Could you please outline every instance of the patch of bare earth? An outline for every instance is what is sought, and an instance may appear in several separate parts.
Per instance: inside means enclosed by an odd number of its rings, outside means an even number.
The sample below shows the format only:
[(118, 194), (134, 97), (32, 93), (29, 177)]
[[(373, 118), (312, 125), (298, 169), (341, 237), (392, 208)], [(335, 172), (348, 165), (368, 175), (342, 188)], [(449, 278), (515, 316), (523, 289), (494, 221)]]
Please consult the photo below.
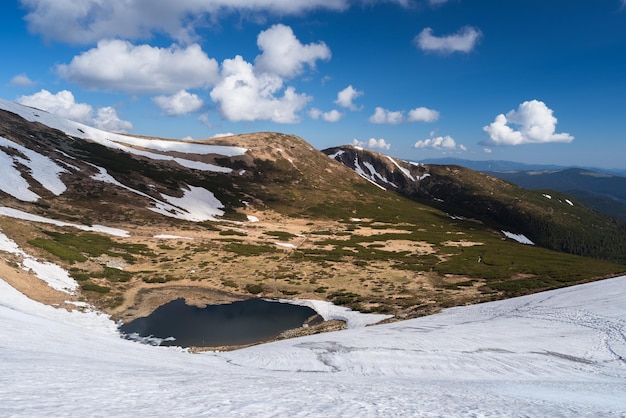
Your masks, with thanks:
[(442, 242), (442, 245), (450, 247), (467, 247), (484, 245), (484, 243), (480, 242), (474, 242), (465, 240), (461, 240), (459, 241), (450, 241)]

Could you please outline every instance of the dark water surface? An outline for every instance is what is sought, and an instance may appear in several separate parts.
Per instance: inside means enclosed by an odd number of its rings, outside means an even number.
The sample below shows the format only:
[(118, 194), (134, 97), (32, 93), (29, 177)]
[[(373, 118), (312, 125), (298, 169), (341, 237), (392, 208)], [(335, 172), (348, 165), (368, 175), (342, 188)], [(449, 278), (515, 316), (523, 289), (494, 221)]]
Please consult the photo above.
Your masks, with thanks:
[(193, 346), (205, 346), (242, 345), (264, 341), (275, 337), (284, 331), (302, 326), (305, 320), (316, 314), (314, 310), (307, 307), (258, 299), (252, 299), (220, 305), (209, 305), (203, 308), (187, 305), (181, 297), (158, 308), (149, 316), (137, 319), (121, 326), (120, 331), (127, 335), (136, 333), (141, 337), (150, 337), (163, 338), (174, 337), (175, 341), (164, 341), (159, 345), (188, 347)]

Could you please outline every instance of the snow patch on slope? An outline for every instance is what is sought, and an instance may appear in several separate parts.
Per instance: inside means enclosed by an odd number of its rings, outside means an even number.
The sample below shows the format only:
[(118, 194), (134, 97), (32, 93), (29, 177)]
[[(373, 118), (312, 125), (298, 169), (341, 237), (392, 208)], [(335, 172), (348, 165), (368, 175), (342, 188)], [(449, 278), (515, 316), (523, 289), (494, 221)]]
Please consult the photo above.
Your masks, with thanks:
[(122, 237), (126, 237), (130, 235), (128, 231), (99, 225), (95, 225), (89, 226), (65, 222), (47, 218), (21, 211), (16, 209), (0, 206), (0, 216), (5, 216), (13, 218), (42, 223), (50, 224), (63, 227), (70, 227), (85, 231), (99, 232), (110, 235)]
[(92, 179), (109, 183), (151, 200), (155, 206), (147, 208), (157, 213), (170, 217), (197, 222), (209, 220), (217, 220), (214, 216), (222, 216), (224, 212), (221, 210), (224, 206), (212, 193), (203, 188), (192, 186), (188, 186), (188, 190), (183, 190), (185, 195), (181, 198), (172, 197), (167, 195), (161, 195), (165, 201), (157, 199), (147, 194), (122, 184), (109, 174), (104, 168), (92, 165), (100, 171), (91, 177)]
[[(29, 189), (29, 184), (17, 168), (15, 164), (20, 164), (28, 167), (31, 177), (45, 188), (57, 196), (61, 194), (66, 190), (66, 186), (60, 179), (61, 174), (68, 171), (61, 167), (49, 158), (0, 136), (0, 174), (3, 180), (0, 184), (0, 189), (18, 199), (24, 201), (33, 202), (37, 201), (40, 197)], [(11, 156), (1, 151), (2, 147), (13, 149), (24, 156)]]
[(409, 170), (405, 168), (400, 166), (396, 160), (390, 156), (387, 156), (387, 157), (403, 174), (408, 178), (413, 181), (417, 181), (416, 180), (411, 174)]
[(20, 172), (15, 166), (15, 160), (10, 156), (0, 151), (0, 176), (4, 180), (0, 182), (0, 190), (14, 197), (19, 200), (27, 202), (35, 202), (41, 197), (30, 190), (28, 182), (23, 178)]
[(340, 156), (344, 154), (346, 152), (343, 150), (339, 150), (334, 154), (329, 155), (328, 154), (329, 158), (334, 159), (336, 160), (338, 156)]
[(36, 277), (46, 282), (51, 287), (57, 290), (72, 294), (78, 288), (78, 284), (70, 277), (68, 272), (60, 267), (52, 263), (39, 261), (22, 250), (16, 243), (1, 232), (0, 233), (0, 251), (11, 253), (21, 259), (21, 266), (26, 271), (32, 271)]
[(289, 249), (295, 249), (298, 247), (295, 245), (290, 243), (278, 242), (274, 242), (274, 244), (280, 247), (286, 248)]
[(190, 237), (181, 236), (177, 235), (165, 234), (157, 234), (159, 235), (154, 235), (153, 238), (158, 239), (179, 239), (190, 240), (194, 240), (194, 238)]
[(338, 320), (346, 322), (347, 329), (360, 328), (377, 323), (389, 318), (393, 317), (393, 315), (387, 315), (363, 313), (349, 309), (350, 308), (335, 305), (331, 302), (319, 300), (297, 299), (286, 299), (279, 302), (309, 307), (316, 311), (324, 320)]
[(136, 146), (164, 152), (170, 152), (172, 151), (181, 153), (205, 155), (214, 154), (231, 157), (244, 155), (249, 149), (239, 147), (214, 145), (210, 144), (194, 143), (170, 140), (156, 139), (150, 139), (135, 137), (125, 135), (113, 134), (117, 136), (115, 140), (124, 144)]
[(162, 195), (170, 204), (166, 204), (162, 202), (158, 202), (155, 208), (149, 208), (155, 212), (185, 220), (196, 222), (200, 222), (210, 220), (217, 220), (215, 216), (221, 216), (225, 213), (221, 209), (225, 206), (216, 198), (212, 192), (200, 187), (188, 186), (188, 190), (183, 190), (184, 196), (180, 198)]
[(501, 232), (508, 238), (512, 239), (520, 243), (530, 245), (535, 245), (532, 241), (522, 234), (516, 234), (502, 230)]
[[(365, 179), (379, 188), (383, 190), (387, 190), (382, 186), (375, 182), (377, 181), (372, 179), (372, 175), (370, 174), (368, 175), (363, 169), (360, 165), (358, 158), (359, 157), (355, 157), (355, 161), (354, 164), (355, 168), (355, 172)], [(373, 166), (372, 168), (370, 164), (371, 169), (373, 169)]]
[[(403, 174), (411, 180), (414, 181), (419, 181), (423, 180), (428, 177), (430, 177), (430, 173), (426, 173), (420, 176), (416, 177), (414, 177), (411, 175), (409, 170), (399, 165), (397, 161), (393, 158), (389, 156), (386, 157), (397, 167), (397, 168), (401, 170)], [(419, 167), (423, 165), (422, 164), (416, 163), (412, 163), (412, 162), (409, 164), (414, 165)]]

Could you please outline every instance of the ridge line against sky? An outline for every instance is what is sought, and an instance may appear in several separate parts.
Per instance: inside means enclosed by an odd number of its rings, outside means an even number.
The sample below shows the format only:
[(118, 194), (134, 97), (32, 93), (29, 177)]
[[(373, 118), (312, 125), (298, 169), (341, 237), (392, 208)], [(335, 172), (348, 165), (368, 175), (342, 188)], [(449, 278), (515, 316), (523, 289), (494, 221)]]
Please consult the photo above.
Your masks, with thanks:
[(10, 0), (2, 4), (3, 36), (0, 96), (106, 130), (172, 138), (204, 138), (230, 133), (277, 131), (299, 135), (319, 149), (348, 143), (380, 150), (396, 157), (413, 160), (450, 156), (471, 159), (504, 159), (532, 163), (626, 168), (620, 152), (626, 139), (626, 59), (626, 0), (576, 1), (555, 0), (548, 3), (536, 0), (501, 5), (484, 0), (236, 0), (184, 0), (147, 5), (144, 0), (120, 2), (81, 1), (81, 5), (51, 0)]

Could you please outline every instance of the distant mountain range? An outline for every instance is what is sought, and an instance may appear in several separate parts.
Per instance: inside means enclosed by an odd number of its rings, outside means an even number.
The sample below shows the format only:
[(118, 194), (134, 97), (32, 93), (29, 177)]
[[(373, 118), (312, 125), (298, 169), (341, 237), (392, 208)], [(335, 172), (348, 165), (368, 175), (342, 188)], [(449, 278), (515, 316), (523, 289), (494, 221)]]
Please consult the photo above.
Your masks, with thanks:
[(585, 205), (597, 211), (610, 216), (626, 220), (626, 170), (609, 170), (597, 168), (564, 167), (553, 165), (533, 165), (507, 161), (475, 161), (451, 158), (423, 160), (423, 163), (434, 164), (453, 164), (484, 172), (508, 181), (525, 188), (537, 190), (553, 190), (565, 193), (575, 198)]
[(531, 164), (501, 160), (472, 160), (449, 157), (435, 158), (419, 160), (418, 162), (425, 164), (457, 165), (479, 171), (486, 172), (519, 171), (558, 171), (572, 168), (576, 168), (599, 173), (612, 174), (617, 176), (626, 177), (626, 169), (609, 169), (587, 166), (567, 166), (539, 164)]

